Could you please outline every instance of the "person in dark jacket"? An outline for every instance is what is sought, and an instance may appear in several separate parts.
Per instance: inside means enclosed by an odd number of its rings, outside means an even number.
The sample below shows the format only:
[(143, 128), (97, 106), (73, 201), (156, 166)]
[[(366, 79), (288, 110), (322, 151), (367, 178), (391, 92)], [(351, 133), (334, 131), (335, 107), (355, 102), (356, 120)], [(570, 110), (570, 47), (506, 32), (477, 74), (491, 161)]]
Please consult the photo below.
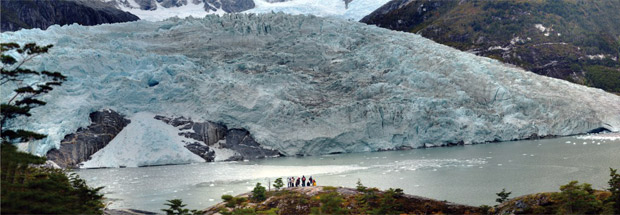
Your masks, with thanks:
[(306, 183), (306, 179), (305, 176), (302, 176), (302, 180), (301, 178), (302, 182), (302, 187), (305, 187)]
[(300, 183), (301, 179), (300, 181), (300, 178), (297, 178), (296, 181), (295, 187), (299, 187)]
[(312, 184), (313, 180), (312, 176), (311, 175), (308, 179), (308, 183), (311, 184), (309, 186)]

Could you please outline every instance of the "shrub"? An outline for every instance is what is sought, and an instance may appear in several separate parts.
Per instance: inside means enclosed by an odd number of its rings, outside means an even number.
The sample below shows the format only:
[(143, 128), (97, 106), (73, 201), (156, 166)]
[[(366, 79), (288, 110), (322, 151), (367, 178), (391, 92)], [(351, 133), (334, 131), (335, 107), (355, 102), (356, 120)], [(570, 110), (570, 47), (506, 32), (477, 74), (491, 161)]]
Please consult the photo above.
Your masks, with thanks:
[(498, 199), (497, 197), (496, 202), (500, 203), (500, 204), (507, 201), (509, 196), (510, 196), (511, 192), (506, 192), (505, 188), (500, 192), (495, 194), (499, 197)]
[(227, 195), (222, 195), (221, 198), (223, 200), (226, 202), (227, 202), (233, 199), (233, 196), (231, 195), (225, 194)]
[(358, 185), (356, 187), (357, 191), (363, 192), (365, 191), (367, 187), (366, 187), (362, 184), (360, 179), (359, 178), (356, 184)]
[(276, 190), (278, 190), (284, 186), (282, 179), (283, 178), (277, 178), (274, 183), (274, 188), (275, 186)]
[(167, 209), (160, 209), (165, 212), (166, 212), (167, 215), (186, 215), (190, 214), (189, 211), (189, 209), (185, 209), (186, 204), (183, 204), (183, 203), (181, 199), (174, 199), (170, 200), (167, 200), (168, 203), (163, 204), (169, 206), (169, 208)]
[(594, 194), (594, 190), (592, 189), (590, 184), (585, 183), (581, 184), (578, 184), (578, 181), (572, 181), (568, 184), (560, 186), (561, 193), (555, 193), (552, 195), (552, 199), (558, 202), (558, 208), (556, 209), (556, 213), (561, 214), (598, 214), (603, 213), (610, 212), (612, 204), (605, 204), (600, 200), (598, 200)]
[(341, 207), (344, 200), (337, 192), (330, 192), (323, 194), (319, 195), (320, 203), (321, 201), (321, 206), (319, 207), (315, 207), (311, 208), (311, 214), (347, 214), (348, 210), (344, 208)]
[(253, 188), (251, 199), (256, 202), (258, 202), (266, 200), (266, 188), (262, 186), (261, 187), (261, 183), (257, 183), (254, 189)]
[(616, 169), (614, 169), (610, 168), (610, 174), (611, 178), (608, 182), (610, 188), (607, 190), (611, 192), (611, 196), (608, 198), (609, 202), (613, 202), (614, 206), (615, 214), (620, 214), (620, 174), (618, 174)]
[(491, 211), (492, 207), (488, 205), (481, 205), (480, 207), (479, 205), (480, 211), (483, 214), (491, 214)]

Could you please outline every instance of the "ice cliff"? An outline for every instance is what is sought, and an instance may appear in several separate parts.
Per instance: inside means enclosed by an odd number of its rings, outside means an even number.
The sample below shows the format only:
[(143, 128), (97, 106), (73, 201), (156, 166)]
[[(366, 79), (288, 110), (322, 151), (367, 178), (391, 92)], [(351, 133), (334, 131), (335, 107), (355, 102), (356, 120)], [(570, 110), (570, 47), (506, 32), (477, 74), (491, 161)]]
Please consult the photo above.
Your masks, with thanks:
[[(620, 131), (620, 97), (600, 90), (538, 75), (489, 59), (462, 52), (416, 35), (392, 31), (351, 21), (280, 14), (247, 15), (234, 14), (201, 18), (171, 19), (160, 22), (143, 21), (95, 26), (53, 26), (45, 31), (36, 29), (5, 33), (0, 36), (2, 41), (33, 42), (55, 45), (50, 54), (37, 58), (30, 64), (32, 69), (64, 72), (70, 79), (61, 87), (42, 98), (48, 105), (33, 109), (33, 117), (17, 119), (11, 126), (29, 129), (50, 135), (43, 141), (30, 144), (29, 149), (34, 153), (43, 154), (59, 145), (64, 136), (90, 124), (89, 113), (108, 108), (143, 123), (130, 124), (131, 129), (143, 131), (138, 138), (122, 132), (119, 136), (141, 142), (161, 142), (147, 119), (139, 120), (144, 112), (222, 123), (229, 127), (247, 129), (260, 144), (287, 155), (369, 151), (462, 143), (474, 143), (520, 139), (536, 136), (579, 134), (602, 127), (612, 131)], [(197, 156), (179, 152), (169, 152), (188, 155), (197, 160)], [(4, 89), (1, 96), (11, 96)], [(184, 148), (174, 145), (163, 148)]]

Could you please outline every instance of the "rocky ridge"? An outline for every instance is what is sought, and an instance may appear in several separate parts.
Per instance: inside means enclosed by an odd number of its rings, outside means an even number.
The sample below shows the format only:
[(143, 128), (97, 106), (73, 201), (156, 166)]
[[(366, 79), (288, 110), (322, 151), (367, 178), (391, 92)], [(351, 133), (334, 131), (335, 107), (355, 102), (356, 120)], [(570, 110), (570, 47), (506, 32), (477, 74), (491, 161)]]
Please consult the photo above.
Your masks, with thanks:
[[(473, 206), (459, 204), (412, 195), (404, 194), (398, 191), (381, 191), (375, 188), (365, 188), (364, 190), (342, 187), (316, 186), (318, 187), (303, 187), (283, 188), (279, 191), (273, 191), (267, 192), (267, 198), (262, 201), (247, 201), (252, 198), (252, 193), (246, 193), (234, 197), (234, 201), (231, 200), (217, 204), (200, 212), (209, 215), (213, 215), (240, 212), (245, 214), (272, 212), (278, 214), (312, 214), (321, 209), (323, 213), (330, 214), (327, 207), (337, 207), (340, 214), (363, 214), (391, 203), (392, 208), (383, 211), (379, 210), (379, 214), (394, 214), (397, 212), (409, 214), (481, 214), (480, 208)], [(380, 202), (387, 199), (391, 202)], [(331, 205), (325, 207), (326, 203)]]
[(104, 110), (94, 112), (89, 115), (92, 124), (85, 128), (80, 128), (74, 133), (66, 135), (64, 139), (61, 141), (60, 148), (50, 150), (47, 154), (47, 159), (53, 162), (60, 167), (65, 168), (77, 168), (81, 162), (89, 160), (91, 155), (103, 148), (126, 126), (131, 122), (118, 113), (111, 110)]
[(216, 150), (231, 150), (232, 154), (221, 160), (226, 161), (235, 161), (257, 159), (269, 157), (276, 157), (281, 155), (278, 151), (264, 148), (255, 140), (247, 130), (240, 128), (234, 128), (228, 129), (226, 125), (209, 121), (201, 122), (195, 122), (190, 119), (183, 117), (172, 118), (158, 115), (155, 118), (179, 129), (179, 135), (195, 140), (195, 142), (187, 142), (185, 147), (193, 153), (203, 158), (208, 162), (216, 161)]
[(16, 31), (22, 29), (38, 28), (45, 29), (52, 25), (66, 25), (76, 23), (82, 25), (96, 25), (106, 23), (113, 23), (135, 21), (140, 19), (131, 13), (120, 10), (105, 2), (85, 0), (10, 0), (4, 1), (0, 1), (1, 19), (1, 31)]

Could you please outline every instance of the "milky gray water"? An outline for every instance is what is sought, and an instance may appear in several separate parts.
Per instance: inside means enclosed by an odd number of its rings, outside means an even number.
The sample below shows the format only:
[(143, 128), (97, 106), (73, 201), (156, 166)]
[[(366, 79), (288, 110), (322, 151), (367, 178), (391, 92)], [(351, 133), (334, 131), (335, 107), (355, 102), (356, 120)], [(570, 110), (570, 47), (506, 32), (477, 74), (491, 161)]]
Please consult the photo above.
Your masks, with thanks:
[(313, 176), (319, 185), (354, 187), (359, 178), (364, 185), (381, 189), (394, 188), (402, 188), (406, 193), (471, 205), (494, 204), (495, 194), (503, 188), (513, 192), (512, 197), (526, 194), (545, 191), (556, 191), (560, 185), (565, 184), (572, 180), (591, 183), (595, 189), (604, 189), (609, 178), (609, 167), (620, 168), (620, 139), (611, 140), (579, 139), (575, 137), (482, 144), (476, 145), (419, 149), (404, 151), (377, 152), (304, 157), (288, 157), (245, 162), (205, 163), (185, 165), (114, 169), (87, 169), (76, 172), (92, 186), (105, 186), (103, 192), (110, 202), (109, 208), (132, 208), (159, 212), (166, 200), (180, 198), (192, 209), (202, 209), (220, 202), (220, 195), (227, 194), (237, 195), (249, 191), (258, 181), (264, 184), (278, 177), (297, 176)]

